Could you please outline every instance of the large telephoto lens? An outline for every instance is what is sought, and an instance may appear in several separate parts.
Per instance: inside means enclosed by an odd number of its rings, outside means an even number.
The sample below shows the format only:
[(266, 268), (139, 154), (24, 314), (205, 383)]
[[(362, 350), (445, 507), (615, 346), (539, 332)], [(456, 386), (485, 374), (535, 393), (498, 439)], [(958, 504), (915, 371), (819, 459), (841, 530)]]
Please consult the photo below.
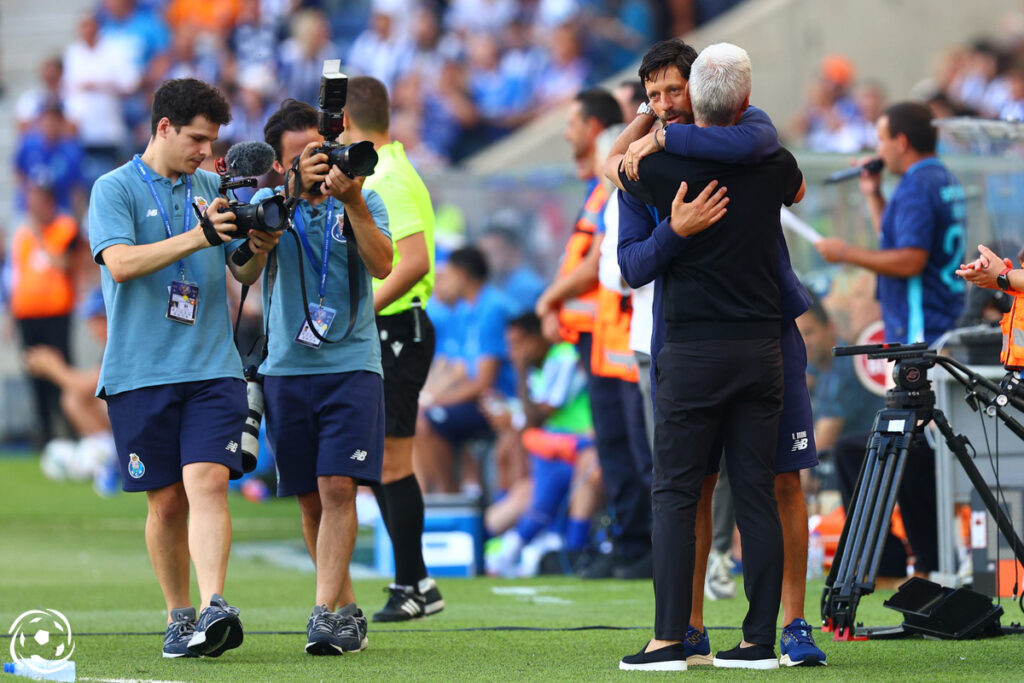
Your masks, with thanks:
[(274, 195), (255, 204), (239, 205), (234, 208), (236, 219), (236, 224), (243, 235), (252, 229), (267, 231), (278, 231), (285, 228), (287, 217), (283, 198), (279, 195)]
[(360, 141), (347, 146), (337, 147), (330, 152), (330, 164), (338, 167), (353, 177), (368, 176), (373, 174), (378, 158), (372, 142), (368, 141)]

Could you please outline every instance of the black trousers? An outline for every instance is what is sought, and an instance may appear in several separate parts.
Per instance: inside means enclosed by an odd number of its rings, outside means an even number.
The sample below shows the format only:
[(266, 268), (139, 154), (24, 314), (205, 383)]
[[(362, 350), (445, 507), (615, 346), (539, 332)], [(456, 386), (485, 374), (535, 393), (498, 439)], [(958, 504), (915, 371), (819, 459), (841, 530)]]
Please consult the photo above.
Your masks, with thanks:
[(651, 484), (652, 458), (643, 420), (643, 398), (636, 384), (613, 378), (595, 376), (590, 371), (591, 334), (583, 333), (576, 345), (588, 377), (587, 387), (593, 416), (596, 446), (606, 498), (614, 524), (614, 553), (625, 562), (635, 561), (651, 551)]
[(652, 488), (654, 583), (656, 607), (655, 638), (681, 641), (686, 635), (692, 602), (691, 590), (695, 557), (695, 516), (702, 485), (711, 457), (718, 457), (716, 446), (723, 443), (742, 546), (744, 587), (750, 605), (742, 626), (745, 641), (774, 647), (783, 569), (783, 538), (774, 491), (777, 431), (782, 408), (783, 379), (780, 349), (778, 339), (751, 340), (707, 340), (666, 344), (658, 355), (656, 381), (654, 475)]
[[(917, 435), (909, 451), (897, 497), (908, 540), (914, 555), (914, 570), (921, 572), (938, 571), (938, 535), (936, 505), (935, 454), (922, 435)], [(850, 511), (850, 503), (860, 470), (867, 452), (868, 433), (840, 437), (833, 451), (844, 508)], [(877, 575), (902, 577), (906, 574), (907, 558), (903, 543), (888, 530)]]
[[(47, 317), (19, 319), (17, 322), (24, 348), (40, 345), (52, 346), (60, 352), (70, 365), (70, 316)], [(42, 432), (41, 436), (44, 442), (52, 439), (60, 431), (71, 435), (71, 431), (63, 415), (60, 404), (60, 388), (47, 380), (32, 378), (32, 382), (37, 414)]]

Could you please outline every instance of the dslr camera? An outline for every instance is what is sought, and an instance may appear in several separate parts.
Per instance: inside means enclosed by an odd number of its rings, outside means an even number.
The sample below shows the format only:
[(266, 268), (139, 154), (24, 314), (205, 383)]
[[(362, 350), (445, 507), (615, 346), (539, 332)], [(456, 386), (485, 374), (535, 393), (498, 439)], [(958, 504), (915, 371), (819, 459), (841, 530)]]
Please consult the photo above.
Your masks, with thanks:
[[(337, 167), (350, 178), (372, 175), (379, 158), (370, 141), (360, 141), (347, 146), (336, 141), (344, 129), (343, 120), (343, 111), (347, 96), (347, 76), (340, 72), (340, 60), (324, 60), (318, 98), (318, 131), (325, 141), (322, 145), (314, 149), (312, 154), (322, 153), (326, 155), (330, 166)], [(319, 187), (314, 187), (309, 191), (313, 194), (319, 194)]]

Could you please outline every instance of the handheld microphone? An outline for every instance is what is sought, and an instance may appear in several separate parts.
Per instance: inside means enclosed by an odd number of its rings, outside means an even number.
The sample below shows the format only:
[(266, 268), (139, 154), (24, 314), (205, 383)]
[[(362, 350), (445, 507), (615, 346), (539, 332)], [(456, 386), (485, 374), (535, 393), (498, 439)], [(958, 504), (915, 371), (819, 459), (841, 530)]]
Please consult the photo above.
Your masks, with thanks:
[(883, 161), (879, 158), (875, 158), (860, 166), (853, 166), (849, 168), (835, 172), (826, 177), (823, 184), (832, 184), (859, 177), (862, 171), (867, 171), (873, 174), (878, 173), (883, 169), (884, 165)]

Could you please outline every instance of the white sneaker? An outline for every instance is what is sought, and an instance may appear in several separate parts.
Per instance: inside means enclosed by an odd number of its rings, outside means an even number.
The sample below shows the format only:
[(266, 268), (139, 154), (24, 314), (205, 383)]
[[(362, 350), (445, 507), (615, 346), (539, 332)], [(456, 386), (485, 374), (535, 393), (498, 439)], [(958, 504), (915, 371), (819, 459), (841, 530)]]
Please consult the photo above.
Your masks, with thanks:
[(733, 599), (736, 594), (736, 582), (732, 575), (734, 564), (732, 560), (728, 555), (712, 550), (709, 555), (708, 563), (704, 586), (704, 592), (707, 599), (712, 601), (722, 599)]

